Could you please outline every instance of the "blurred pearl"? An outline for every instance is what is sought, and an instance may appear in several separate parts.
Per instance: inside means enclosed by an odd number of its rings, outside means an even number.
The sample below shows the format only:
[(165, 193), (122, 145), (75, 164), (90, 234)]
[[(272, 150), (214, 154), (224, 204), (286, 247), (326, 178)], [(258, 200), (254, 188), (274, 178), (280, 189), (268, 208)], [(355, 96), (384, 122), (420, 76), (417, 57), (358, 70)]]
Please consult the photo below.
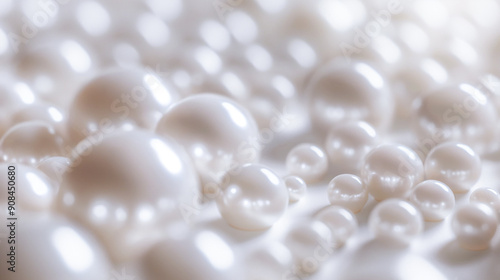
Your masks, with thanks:
[(365, 121), (377, 129), (387, 129), (391, 123), (394, 106), (391, 94), (387, 88), (386, 83), (379, 73), (367, 64), (361, 63), (353, 63), (346, 65), (337, 62), (333, 62), (322, 68), (313, 76), (306, 89), (306, 93), (309, 99), (309, 113), (311, 118), (312, 124), (316, 127), (318, 132), (329, 131), (332, 126), (351, 121)]
[[(57, 192), (57, 188), (50, 179), (42, 172), (32, 167), (21, 164), (15, 164), (15, 185), (17, 197), (16, 204), (16, 213), (35, 212), (48, 211), (52, 206)], [(7, 169), (8, 171), (9, 164), (1, 163), (0, 166), (1, 170), (5, 170), (4, 172), (0, 172), (0, 182), (6, 186), (9, 180)], [(5, 187), (5, 192), (0, 193), (0, 204), (2, 204), (2, 210), (7, 208), (7, 187)]]
[(282, 244), (277, 242), (272, 242), (250, 253), (244, 262), (246, 270), (245, 275), (248, 276), (244, 278), (247, 280), (271, 280), (282, 279), (284, 273), (291, 268), (293, 264), (292, 259), (292, 255), (289, 249)]
[(76, 143), (87, 136), (115, 128), (130, 130), (136, 127), (152, 130), (168, 107), (179, 98), (178, 93), (166, 84), (153, 73), (146, 70), (133, 69), (135, 70), (119, 70), (100, 75), (89, 82), (80, 91), (76, 97), (69, 111), (67, 127), (72, 139)]
[(420, 210), (425, 221), (441, 221), (451, 214), (455, 205), (455, 196), (449, 187), (441, 182), (434, 180), (428, 180), (420, 183), (412, 190), (410, 197), (410, 201)]
[(423, 231), (423, 219), (421, 213), (411, 204), (403, 200), (397, 199), (390, 199), (379, 203), (372, 211), (369, 218), (369, 227), (373, 234), (378, 238), (385, 239), (402, 244), (408, 244)]
[(451, 223), (453, 232), (455, 233), (458, 243), (464, 248), (470, 250), (483, 250), (488, 248), (491, 241), (496, 232), (498, 224), (497, 217), (493, 209), (481, 203), (470, 204), (464, 205), (457, 209), (454, 215)]
[(11, 81), (8, 85), (4, 83), (0, 83), (0, 138), (9, 127), (10, 129), (12, 113), (31, 104), (35, 103), (37, 99), (35, 95), (29, 86), (24, 83)]
[(493, 209), (494, 209), (497, 214), (497, 215), (500, 219), (500, 194), (495, 190), (491, 188), (478, 188), (472, 192), (469, 199), (471, 203), (482, 203), (489, 206)]
[(315, 218), (323, 223), (328, 226), (332, 233), (332, 240), (338, 247), (342, 246), (354, 235), (358, 228), (358, 224), (357, 219), (350, 211), (340, 206), (333, 205), (325, 208), (318, 213)]
[(1, 265), (0, 274), (1, 279), (42, 279), (65, 280), (69, 279), (76, 280), (92, 279), (97, 280), (109, 280), (111, 266), (106, 253), (96, 239), (88, 232), (77, 224), (61, 216), (42, 214), (23, 215), (22, 222), (18, 222), (16, 240), (16, 273), (7, 270), (7, 263)]
[(286, 187), (287, 187), (289, 196), (289, 201), (292, 202), (296, 202), (300, 200), (307, 195), (307, 185), (301, 178), (296, 176), (291, 175), (284, 178), (284, 182)]
[(37, 169), (41, 171), (51, 179), (58, 188), (62, 182), (63, 176), (66, 172), (71, 170), (71, 160), (66, 157), (62, 157), (56, 156), (54, 157), (50, 157), (41, 161), (37, 166)]
[(39, 121), (43, 121), (53, 126), (59, 135), (64, 136), (66, 135), (66, 123), (67, 118), (64, 112), (60, 109), (54, 106), (40, 102), (22, 108), (14, 113), (11, 118), (11, 123), (12, 125), (24, 122), (37, 120)]
[(354, 213), (357, 213), (361, 211), (365, 205), (368, 199), (368, 192), (366, 188), (361, 179), (357, 176), (349, 174), (341, 174), (332, 179), (329, 184), (327, 189), (328, 197), (329, 201), (331, 205), (336, 205), (344, 207), (348, 209)]
[(335, 166), (340, 166), (352, 172), (357, 172), (361, 166), (363, 157), (379, 143), (379, 140), (376, 132), (371, 125), (365, 122), (355, 122), (353, 123), (341, 124), (331, 129), (327, 137), (325, 145), (328, 156), (331, 162)]
[(478, 181), (480, 177), (482, 168), (480, 157), (468, 146), (464, 144), (453, 142), (447, 142), (437, 146), (431, 150), (425, 161), (425, 170), (426, 178), (440, 181), (449, 186), (454, 193), (461, 193), (466, 192), (472, 188)]
[(369, 153), (365, 157), (361, 171), (361, 177), (371, 195), (378, 201), (390, 198), (405, 198), (409, 193), (412, 187), (421, 182), (424, 178), (424, 167), (422, 162), (416, 153), (406, 146), (394, 144), (385, 144), (374, 149)]
[(422, 152), (426, 155), (435, 145), (448, 141), (459, 141), (470, 146), (477, 152), (481, 154), (485, 153), (497, 146), (496, 134), (497, 121), (498, 117), (494, 106), (484, 94), (484, 93), (477, 88), (468, 84), (461, 84), (457, 86), (451, 86), (439, 89), (427, 94), (418, 100), (417, 107), (414, 113), (414, 130), (418, 137), (422, 147), (424, 148)]
[(59, 135), (58, 135), (53, 126), (42, 121), (31, 121), (18, 124), (9, 129), (0, 140), (0, 148), (1, 160), (5, 162), (35, 165), (42, 160), (52, 156), (58, 156), (63, 155), (64, 139)]
[(322, 179), (328, 168), (328, 160), (322, 148), (312, 144), (304, 143), (296, 146), (289, 152), (286, 158), (286, 165), (287, 171), (291, 174), (302, 178), (306, 183), (313, 183)]
[(186, 149), (193, 160), (199, 173), (208, 180), (217, 180), (228, 170), (236, 164), (255, 162), (260, 156), (260, 148), (257, 142), (259, 136), (257, 126), (251, 115), (243, 108), (231, 99), (213, 94), (201, 94), (186, 98), (172, 106), (159, 121), (156, 132), (161, 135), (167, 135), (174, 138)]
[(276, 175), (273, 171), (263, 166), (255, 164), (247, 164), (235, 169), (229, 170), (220, 187), (222, 192), (216, 199), (218, 209), (225, 221), (231, 226), (241, 230), (264, 230), (272, 226), (286, 211), (289, 199), (287, 189), (281, 178)]
[(198, 178), (187, 156), (180, 146), (168, 138), (162, 138), (152, 133), (140, 131), (121, 132), (106, 136), (96, 143), (89, 139), (84, 140), (76, 147), (77, 155), (72, 155), (71, 172), (67, 172), (64, 177), (58, 199), (58, 209), (83, 224), (94, 232), (105, 246), (114, 260), (118, 262), (136, 259), (162, 236), (161, 231), (171, 220), (177, 217), (178, 206), (200, 207), (196, 204), (192, 205), (194, 198), (199, 197), (198, 188)]

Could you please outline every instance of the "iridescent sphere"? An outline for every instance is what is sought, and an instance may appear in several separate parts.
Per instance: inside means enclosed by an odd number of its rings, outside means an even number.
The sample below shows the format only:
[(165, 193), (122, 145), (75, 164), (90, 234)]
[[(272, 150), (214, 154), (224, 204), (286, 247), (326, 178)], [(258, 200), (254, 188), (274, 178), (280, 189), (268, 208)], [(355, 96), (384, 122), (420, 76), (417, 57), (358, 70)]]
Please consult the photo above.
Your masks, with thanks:
[(483, 250), (488, 248), (492, 239), (496, 232), (498, 225), (497, 217), (495, 211), (490, 207), (481, 203), (473, 203), (464, 205), (457, 209), (454, 215), (451, 223), (453, 232), (455, 233), (458, 243), (464, 248), (470, 250)]
[(287, 171), (291, 174), (302, 178), (307, 183), (312, 183), (321, 180), (328, 170), (328, 159), (323, 149), (315, 145), (307, 143), (303, 143), (296, 146), (289, 152), (286, 158), (286, 163)]

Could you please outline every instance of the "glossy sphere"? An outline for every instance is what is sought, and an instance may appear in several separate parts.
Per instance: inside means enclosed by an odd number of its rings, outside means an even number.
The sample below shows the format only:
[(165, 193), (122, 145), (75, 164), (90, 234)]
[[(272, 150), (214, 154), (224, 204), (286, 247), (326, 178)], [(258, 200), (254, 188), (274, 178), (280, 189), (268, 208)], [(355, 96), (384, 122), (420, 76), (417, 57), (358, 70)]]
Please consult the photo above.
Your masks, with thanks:
[(497, 217), (493, 209), (481, 203), (474, 203), (465, 205), (459, 208), (455, 213), (452, 220), (452, 229), (456, 236), (457, 240), (462, 247), (469, 250), (483, 250), (489, 247), (490, 242), (496, 232), (498, 224)]
[(308, 85), (306, 90), (309, 100), (309, 112), (312, 123), (320, 131), (328, 132), (330, 128), (336, 125), (350, 121), (366, 121), (372, 125), (377, 129), (387, 129), (392, 121), (392, 116), (394, 109), (393, 100), (384, 80), (377, 71), (367, 64), (357, 62), (353, 63), (345, 64), (337, 62), (333, 62), (318, 71), (313, 77)]
[(158, 121), (169, 106), (179, 98), (178, 93), (166, 84), (153, 73), (145, 70), (120, 70), (99, 75), (83, 87), (75, 98), (69, 111), (67, 128), (72, 140), (76, 143), (90, 135), (109, 130), (111, 126), (116, 129), (130, 130), (134, 128), (154, 129)]
[(260, 158), (260, 147), (256, 144), (259, 135), (257, 125), (247, 110), (228, 98), (212, 94), (201, 94), (186, 98), (172, 106), (159, 122), (156, 131), (161, 135), (167, 135), (173, 137), (186, 149), (193, 160), (200, 175), (216, 181), (228, 170), (236, 164), (252, 163)]
[(61, 157), (55, 156), (57, 157), (51, 157), (41, 161), (37, 166), (37, 169), (41, 171), (47, 175), (58, 188), (62, 182), (63, 176), (70, 168), (72, 163), (70, 159), (66, 157)]
[(45, 103), (39, 102), (28, 106), (26, 106), (18, 110), (12, 115), (11, 120), (11, 125), (29, 121), (43, 121), (53, 126), (57, 133), (62, 136), (66, 136), (66, 123), (67, 118), (64, 112), (59, 108)]
[(289, 201), (287, 189), (282, 179), (276, 175), (273, 171), (263, 166), (255, 164), (247, 164), (242, 167), (230, 170), (226, 175), (220, 187), (222, 192), (216, 199), (218, 209), (225, 221), (231, 226), (241, 230), (264, 230), (272, 226), (285, 212)]
[(494, 209), (497, 214), (497, 215), (500, 219), (500, 194), (495, 190), (491, 188), (478, 188), (471, 193), (469, 199), (471, 203), (482, 203), (489, 206), (493, 209)]
[(372, 232), (377, 238), (389, 240), (401, 244), (407, 244), (411, 242), (411, 240), (421, 233), (423, 229), (423, 219), (421, 213), (411, 204), (403, 200), (397, 199), (390, 199), (379, 203), (372, 211), (369, 218), (369, 227)]
[(288, 154), (286, 160), (286, 164), (287, 170), (290, 174), (295, 175), (300, 177), (307, 183), (312, 183), (322, 179), (327, 171), (328, 167), (328, 160), (326, 155), (323, 150), (319, 147), (313, 144), (303, 143), (293, 148)]
[(423, 170), (423, 163), (415, 152), (406, 146), (393, 144), (385, 144), (374, 149), (365, 157), (361, 171), (361, 178), (366, 185), (369, 192), (376, 200), (380, 201), (389, 198), (403, 198), (408, 195), (411, 188), (423, 180), (424, 171)]
[(354, 213), (357, 213), (361, 211), (365, 205), (368, 199), (368, 192), (364, 184), (361, 179), (357, 176), (349, 174), (341, 174), (332, 179), (329, 184), (327, 190), (328, 195), (328, 199), (331, 205), (336, 205), (344, 207), (348, 209)]
[(420, 183), (412, 190), (410, 197), (410, 201), (420, 210), (425, 221), (441, 221), (451, 214), (455, 205), (455, 196), (449, 187), (443, 183), (435, 180), (428, 180)]
[(480, 178), (482, 168), (480, 157), (468, 146), (463, 144), (452, 142), (448, 142), (437, 146), (431, 150), (425, 162), (425, 170), (426, 178), (441, 181), (450, 187), (454, 193), (459, 193), (466, 192), (472, 188)]
[(287, 187), (289, 196), (289, 201), (292, 202), (296, 202), (303, 198), (307, 193), (307, 184), (299, 177), (291, 175), (284, 178), (284, 182), (286, 187)]
[(378, 144), (379, 140), (376, 132), (371, 125), (365, 122), (353, 122), (355, 123), (340, 124), (332, 129), (328, 134), (325, 145), (325, 149), (332, 164), (340, 166), (347, 169), (352, 172), (356, 172), (359, 170), (363, 157)]
[(343, 246), (355, 233), (358, 227), (357, 218), (348, 210), (342, 207), (338, 206), (330, 206), (325, 208), (318, 213), (315, 218), (323, 223), (328, 226), (332, 234), (332, 243), (337, 244), (334, 246), (338, 247)]
[(179, 145), (170, 139), (163, 139), (152, 133), (141, 131), (115, 133), (106, 137), (96, 145), (87, 146), (82, 156), (72, 159), (71, 172), (65, 173), (58, 199), (58, 209), (90, 228), (101, 240), (114, 260), (121, 261), (137, 258), (152, 244), (161, 237), (161, 229), (174, 218), (178, 210), (177, 206), (184, 203), (196, 208), (200, 206), (190, 204), (198, 194), (198, 179), (188, 157)]

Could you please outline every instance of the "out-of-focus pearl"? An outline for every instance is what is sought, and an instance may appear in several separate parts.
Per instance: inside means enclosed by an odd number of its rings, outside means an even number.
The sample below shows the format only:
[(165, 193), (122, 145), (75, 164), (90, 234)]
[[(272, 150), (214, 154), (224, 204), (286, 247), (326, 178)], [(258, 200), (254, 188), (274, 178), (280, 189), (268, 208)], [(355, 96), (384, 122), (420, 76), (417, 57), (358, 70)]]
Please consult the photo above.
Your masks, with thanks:
[(29, 106), (24, 107), (14, 113), (11, 118), (11, 125), (17, 124), (22, 122), (33, 121), (43, 121), (53, 126), (57, 133), (62, 136), (66, 136), (66, 128), (65, 123), (67, 118), (64, 112), (60, 109), (54, 106), (40, 102)]
[(423, 217), (426, 221), (441, 221), (451, 214), (455, 205), (455, 198), (451, 189), (443, 183), (435, 180), (428, 180), (420, 183), (411, 191), (410, 200), (421, 212)]
[(286, 158), (286, 166), (289, 173), (300, 177), (307, 183), (312, 183), (322, 179), (328, 169), (328, 159), (323, 149), (315, 145), (307, 143), (303, 143), (296, 146), (289, 152)]
[(440, 181), (449, 186), (454, 193), (461, 193), (466, 192), (472, 188), (478, 181), (482, 170), (480, 157), (468, 146), (464, 144), (453, 142), (447, 142), (439, 145), (432, 149), (425, 161), (425, 172), (426, 178)]
[(10, 129), (12, 113), (24, 107), (35, 103), (37, 99), (35, 95), (29, 86), (24, 83), (18, 82), (12, 82), (7, 85), (3, 83), (0, 84), (0, 138), (9, 127)]
[(421, 213), (411, 204), (403, 200), (397, 199), (390, 199), (379, 203), (372, 211), (369, 218), (369, 227), (373, 234), (378, 238), (389, 240), (402, 244), (407, 244), (411, 242), (411, 240), (421, 233), (423, 229), (423, 219)]
[[(7, 269), (9, 263), (3, 262), (0, 266), (0, 278), (5, 279), (45, 279), (62, 280), (67, 279), (82, 280), (86, 279), (105, 280), (109, 279), (111, 266), (106, 253), (96, 239), (90, 233), (73, 222), (60, 216), (45, 214), (31, 214), (22, 216), (22, 222), (18, 222), (16, 229), (16, 242), (16, 252), (15, 274)], [(8, 252), (5, 244), (5, 248), (4, 252)]]
[(300, 177), (292, 175), (291, 175), (284, 178), (284, 182), (286, 187), (287, 187), (289, 196), (289, 201), (292, 202), (296, 202), (302, 199), (307, 193), (307, 184)]
[(160, 78), (153, 73), (146, 70), (133, 69), (135, 70), (119, 70), (100, 75), (89, 82), (80, 91), (73, 102), (69, 112), (67, 127), (71, 137), (75, 143), (90, 135), (115, 129), (130, 130), (137, 127), (150, 130), (154, 129), (158, 121), (169, 106), (179, 98), (177, 91), (163, 82)]
[(391, 94), (387, 88), (386, 83), (379, 73), (370, 66), (364, 63), (357, 62), (346, 65), (334, 61), (318, 71), (312, 78), (306, 89), (306, 93), (309, 99), (309, 113), (311, 118), (312, 124), (316, 127), (318, 132), (328, 132), (332, 126), (351, 121), (366, 121), (372, 125), (377, 129), (387, 129), (391, 123), (394, 106)]
[(316, 219), (322, 222), (330, 228), (332, 235), (332, 242), (336, 244), (337, 247), (343, 246), (354, 234), (358, 227), (357, 219), (350, 211), (340, 206), (333, 205), (323, 209), (316, 215)]
[(194, 199), (199, 196), (198, 178), (188, 156), (179, 145), (172, 140), (144, 131), (133, 131), (129, 132), (121, 132), (106, 136), (95, 144), (89, 139), (84, 140), (76, 148), (78, 155), (72, 157), (71, 172), (65, 173), (58, 198), (58, 209), (91, 229), (100, 239), (115, 261), (125, 261), (137, 258), (161, 237), (161, 229), (177, 216), (178, 207), (186, 203), (191, 207), (200, 207), (196, 204), (192, 205)]
[(31, 121), (18, 124), (9, 129), (0, 140), (0, 148), (1, 160), (5, 162), (35, 165), (42, 160), (52, 156), (59, 156), (63, 155), (64, 140), (55, 130), (52, 125), (49, 124), (42, 121)]
[(293, 264), (292, 259), (292, 255), (289, 249), (281, 243), (274, 243), (267, 244), (263, 247), (250, 253), (245, 262), (244, 260), (247, 278), (246, 276), (245, 280), (272, 280), (281, 279), (286, 271), (291, 269)]
[(361, 178), (366, 185), (369, 192), (376, 200), (380, 201), (389, 198), (403, 198), (407, 196), (412, 187), (421, 182), (424, 177), (424, 167), (422, 162), (415, 152), (406, 146), (394, 144), (385, 144), (374, 149), (365, 156), (361, 171)]
[(455, 233), (458, 243), (464, 248), (470, 250), (483, 250), (489, 247), (490, 242), (496, 232), (498, 224), (497, 217), (494, 210), (492, 208), (481, 203), (474, 203), (470, 204), (464, 205), (462, 207), (458, 208), (454, 215), (451, 223), (453, 232)]
[(325, 147), (330, 160), (333, 165), (342, 167), (352, 172), (356, 172), (359, 170), (363, 157), (380, 142), (376, 132), (371, 125), (365, 122), (355, 122), (353, 123), (341, 124), (333, 128), (329, 133), (326, 139)]
[(327, 189), (328, 197), (330, 204), (344, 207), (348, 209), (354, 213), (357, 213), (361, 211), (365, 205), (368, 199), (368, 192), (364, 184), (361, 179), (357, 176), (349, 174), (341, 174), (332, 179), (329, 184)]
[[(14, 192), (18, 194), (16, 205), (17, 205), (16, 209), (17, 213), (34, 212), (48, 211), (52, 206), (57, 192), (57, 188), (50, 179), (42, 172), (32, 167), (21, 164), (15, 164), (15, 175), (12, 175), (15, 180), (15, 188)], [(5, 171), (0, 173), (0, 182), (6, 186), (9, 178), (8, 173), (8, 168), (10, 164), (1, 163), (0, 168)], [(7, 187), (5, 187), (5, 191), (0, 196), (0, 204), (6, 203), (4, 208), (3, 206), (2, 210), (7, 209)]]
[(425, 95), (418, 100), (414, 116), (414, 131), (418, 135), (420, 144), (424, 148), (421, 152), (425, 155), (436, 145), (447, 141), (459, 141), (470, 146), (478, 153), (482, 154), (489, 151), (498, 145), (496, 140), (497, 114), (494, 104), (489, 100), (481, 90), (469, 84), (462, 84), (455, 86), (451, 86), (439, 89)]
[(472, 192), (469, 198), (470, 202), (473, 203), (482, 203), (487, 205), (494, 209), (498, 217), (500, 218), (500, 194), (495, 190), (491, 188), (478, 188)]
[(166, 135), (174, 138), (186, 149), (193, 160), (200, 175), (208, 180), (218, 180), (224, 173), (235, 165), (254, 162), (260, 158), (260, 146), (257, 141), (259, 136), (257, 126), (251, 115), (242, 107), (231, 99), (213, 94), (201, 94), (186, 98), (172, 106), (159, 121), (156, 132), (161, 135)]
[(264, 230), (272, 226), (285, 212), (287, 208), (289, 199), (287, 189), (282, 179), (271, 170), (263, 166), (255, 164), (247, 164), (228, 171), (220, 187), (222, 193), (216, 198), (217, 206), (223, 218), (231, 226), (241, 230)]
[(37, 166), (37, 168), (48, 176), (54, 183), (58, 188), (62, 181), (64, 175), (70, 168), (72, 163), (70, 159), (65, 157), (54, 156), (56, 157), (50, 157), (46, 159), (41, 161)]

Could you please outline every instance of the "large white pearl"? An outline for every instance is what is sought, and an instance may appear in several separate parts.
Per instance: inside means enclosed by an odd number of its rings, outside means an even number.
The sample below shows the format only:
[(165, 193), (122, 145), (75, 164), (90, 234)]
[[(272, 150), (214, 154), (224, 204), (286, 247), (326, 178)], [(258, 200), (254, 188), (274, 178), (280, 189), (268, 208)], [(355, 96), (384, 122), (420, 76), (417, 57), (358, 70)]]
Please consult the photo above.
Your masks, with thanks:
[(401, 244), (406, 244), (410, 243), (412, 239), (419, 235), (423, 229), (423, 219), (421, 213), (411, 204), (403, 200), (397, 199), (391, 199), (380, 202), (372, 211), (369, 218), (369, 227), (372, 232), (377, 238), (389, 240)]
[(188, 157), (181, 147), (171, 139), (160, 137), (152, 133), (139, 131), (113, 133), (92, 144), (91, 140), (85, 140), (86, 144), (78, 147), (80, 155), (72, 159), (70, 170), (65, 173), (58, 198), (58, 209), (91, 229), (99, 238), (115, 261), (124, 261), (139, 258), (145, 250), (161, 237), (161, 229), (177, 216), (178, 208), (186, 203), (194, 208), (200, 205), (191, 205), (199, 195), (198, 177)]
[(394, 144), (386, 144), (377, 147), (367, 154), (364, 160), (361, 171), (361, 178), (366, 185), (369, 192), (376, 200), (380, 201), (389, 198), (403, 198), (408, 195), (411, 188), (423, 180), (424, 176), (424, 170), (423, 163), (415, 152), (406, 146)]
[(455, 233), (458, 243), (464, 248), (470, 250), (483, 250), (489, 247), (490, 242), (495, 234), (497, 229), (498, 224), (497, 217), (494, 210), (492, 208), (481, 203), (473, 203), (471, 204), (464, 205), (456, 210), (451, 223), (453, 232)]
[(286, 165), (288, 173), (301, 177), (306, 183), (313, 183), (322, 179), (328, 169), (328, 159), (323, 149), (315, 145), (307, 143), (303, 143), (296, 146), (289, 152), (286, 158)]
[(220, 187), (221, 192), (216, 199), (218, 209), (225, 221), (231, 226), (241, 230), (264, 230), (272, 226), (285, 212), (287, 208), (289, 199), (287, 189), (282, 179), (269, 168), (255, 164), (247, 164), (231, 170), (226, 174)]
[(364, 184), (361, 179), (357, 176), (349, 174), (342, 174), (337, 176), (330, 181), (327, 189), (328, 199), (331, 205), (336, 205), (344, 207), (348, 209), (354, 213), (357, 213), (361, 211), (365, 205), (368, 199), (368, 192)]
[(291, 175), (284, 178), (284, 182), (286, 187), (287, 187), (289, 196), (289, 201), (292, 202), (296, 202), (302, 199), (307, 193), (307, 184), (300, 177), (292, 175)]
[(288, 248), (281, 243), (275, 242), (271, 242), (262, 247), (252, 251), (245, 260), (245, 274), (248, 276), (243, 279), (248, 280), (271, 280), (282, 279), (287, 270), (290, 270), (293, 264), (292, 259), (292, 254)]
[(379, 143), (376, 131), (374, 129), (370, 124), (363, 121), (337, 125), (330, 131), (326, 139), (325, 148), (332, 165), (338, 166), (351, 172), (358, 172), (362, 162), (363, 157)]
[(157, 133), (170, 136), (177, 140), (186, 149), (193, 160), (199, 173), (208, 180), (218, 180), (228, 170), (238, 164), (250, 163), (258, 160), (260, 156), (260, 146), (258, 142), (259, 136), (257, 126), (249, 112), (231, 99), (213, 94), (201, 94), (186, 98), (172, 106), (160, 120), (156, 129)]
[(456, 193), (461, 193), (466, 192), (472, 188), (480, 178), (482, 168), (480, 157), (468, 146), (464, 144), (453, 142), (447, 142), (439, 145), (432, 149), (425, 161), (425, 170), (426, 178), (441, 181), (447, 185)]
[[(0, 278), (5, 279), (41, 279), (66, 280), (70, 279), (77, 280), (91, 279), (100, 280), (108, 280), (111, 272), (111, 266), (107, 256), (100, 243), (86, 230), (77, 224), (61, 216), (45, 214), (32, 214), (23, 216), (21, 220), (16, 221), (16, 243), (8, 246), (15, 246), (16, 251), (15, 274), (7, 269), (8, 264), (4, 261), (0, 267)], [(2, 242), (2, 253), (8, 254), (7, 244)]]
[(451, 214), (455, 205), (455, 197), (451, 189), (444, 183), (434, 180), (426, 180), (415, 186), (410, 195), (410, 201), (421, 211), (423, 218), (427, 221), (441, 221)]
[(331, 231), (332, 235), (332, 242), (336, 244), (336, 247), (341, 247), (354, 235), (358, 228), (358, 224), (357, 219), (350, 211), (340, 206), (335, 205), (333, 206), (329, 206), (323, 209), (317, 214), (316, 214), (315, 218), (323, 223), (328, 226)]
[(497, 214), (497, 215), (500, 219), (500, 194), (495, 190), (491, 188), (478, 188), (471, 193), (469, 199), (471, 203), (482, 203), (489, 206), (493, 209), (494, 209)]

